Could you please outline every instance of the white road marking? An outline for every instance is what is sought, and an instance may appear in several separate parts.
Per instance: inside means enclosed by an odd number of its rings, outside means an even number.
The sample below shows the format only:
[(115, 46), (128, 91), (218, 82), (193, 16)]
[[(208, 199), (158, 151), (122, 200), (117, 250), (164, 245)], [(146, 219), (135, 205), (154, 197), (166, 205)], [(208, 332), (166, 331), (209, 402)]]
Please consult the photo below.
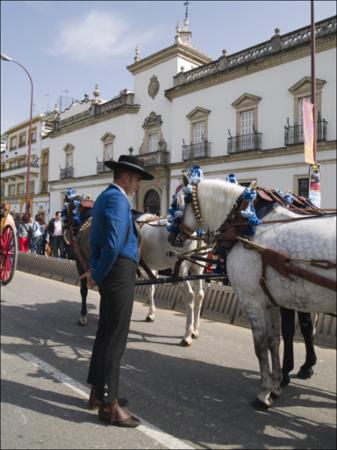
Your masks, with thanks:
[[(64, 374), (46, 362), (27, 352), (23, 352), (18, 354), (19, 356), (38, 367), (52, 377), (77, 393), (83, 398), (88, 399), (90, 389), (68, 376)], [(136, 428), (144, 434), (170, 449), (189, 449), (193, 450), (195, 448), (165, 432), (138, 416), (136, 416), (141, 420), (142, 424)]]

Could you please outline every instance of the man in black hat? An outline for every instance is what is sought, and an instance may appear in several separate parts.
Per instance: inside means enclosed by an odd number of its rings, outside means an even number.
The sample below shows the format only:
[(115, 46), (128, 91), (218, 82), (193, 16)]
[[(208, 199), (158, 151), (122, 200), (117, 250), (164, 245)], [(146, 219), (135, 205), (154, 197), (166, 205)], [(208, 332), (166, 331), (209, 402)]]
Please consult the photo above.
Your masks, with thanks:
[(133, 220), (129, 201), (127, 197), (135, 194), (141, 180), (150, 180), (154, 177), (146, 172), (138, 159), (128, 155), (121, 155), (118, 161), (106, 161), (105, 165), (114, 171), (113, 183), (108, 186), (99, 196), (94, 205), (90, 239), (91, 247), (90, 271), (83, 275), (87, 280), (89, 286), (98, 285), (101, 298), (100, 302), (99, 321), (93, 348), (87, 382), (92, 385), (89, 401), (89, 409), (99, 408), (98, 414), (100, 418), (110, 424), (125, 427), (137, 427), (140, 423), (139, 419), (131, 415), (121, 407), (128, 402), (119, 398), (119, 376), (121, 360), (125, 351), (132, 310), (136, 271), (139, 260), (138, 241), (137, 234)]

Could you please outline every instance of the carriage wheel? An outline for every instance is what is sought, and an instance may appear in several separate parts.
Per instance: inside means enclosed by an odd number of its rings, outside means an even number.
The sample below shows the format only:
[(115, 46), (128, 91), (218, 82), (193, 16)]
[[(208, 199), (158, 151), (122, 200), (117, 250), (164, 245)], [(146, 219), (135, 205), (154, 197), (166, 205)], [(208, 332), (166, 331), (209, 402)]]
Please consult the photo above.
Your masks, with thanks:
[(18, 245), (15, 231), (11, 225), (6, 225), (3, 229), (0, 238), (0, 281), (1, 285), (6, 285), (12, 280), (16, 267), (17, 263), (18, 251)]

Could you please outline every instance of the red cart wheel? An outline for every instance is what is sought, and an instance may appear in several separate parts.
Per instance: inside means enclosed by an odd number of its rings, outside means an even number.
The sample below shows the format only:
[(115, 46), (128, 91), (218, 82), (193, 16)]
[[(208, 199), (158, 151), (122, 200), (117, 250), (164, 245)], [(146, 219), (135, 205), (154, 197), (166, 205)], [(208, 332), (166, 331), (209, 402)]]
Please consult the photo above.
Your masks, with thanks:
[(3, 229), (0, 238), (0, 281), (1, 285), (6, 285), (12, 280), (16, 267), (17, 263), (18, 251), (18, 246), (17, 239), (15, 231), (11, 225), (6, 225)]

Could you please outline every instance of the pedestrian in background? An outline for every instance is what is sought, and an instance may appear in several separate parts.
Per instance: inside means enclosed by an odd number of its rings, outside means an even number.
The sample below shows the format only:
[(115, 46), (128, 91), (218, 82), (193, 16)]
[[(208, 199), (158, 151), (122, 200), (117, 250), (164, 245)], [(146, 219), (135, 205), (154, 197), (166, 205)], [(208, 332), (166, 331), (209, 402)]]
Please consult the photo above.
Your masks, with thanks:
[(32, 229), (31, 231), (32, 225), (30, 220), (30, 216), (27, 212), (22, 215), (22, 220), (19, 224), (18, 233), (19, 247), (19, 251), (21, 252), (28, 253), (30, 246), (30, 240), (32, 233)]
[(54, 218), (49, 221), (48, 227), (48, 231), (51, 245), (53, 249), (53, 256), (59, 258), (64, 258), (64, 247), (63, 228), (63, 224), (61, 218), (61, 212), (56, 210)]
[(125, 351), (132, 312), (136, 271), (139, 259), (138, 238), (135, 226), (133, 222), (130, 204), (127, 196), (135, 195), (141, 179), (153, 179), (152, 175), (146, 172), (138, 159), (128, 155), (121, 155), (118, 161), (106, 161), (105, 165), (114, 171), (113, 183), (108, 186), (97, 198), (93, 211), (91, 233), (91, 248), (90, 271), (81, 276), (87, 279), (88, 287), (98, 284), (100, 295), (100, 310), (99, 321), (93, 348), (87, 381), (92, 387), (89, 400), (89, 409), (99, 408), (98, 414), (101, 419), (112, 425), (131, 428), (136, 427), (140, 424), (140, 420), (130, 414), (121, 407), (127, 403), (119, 398), (119, 380), (121, 360)]

